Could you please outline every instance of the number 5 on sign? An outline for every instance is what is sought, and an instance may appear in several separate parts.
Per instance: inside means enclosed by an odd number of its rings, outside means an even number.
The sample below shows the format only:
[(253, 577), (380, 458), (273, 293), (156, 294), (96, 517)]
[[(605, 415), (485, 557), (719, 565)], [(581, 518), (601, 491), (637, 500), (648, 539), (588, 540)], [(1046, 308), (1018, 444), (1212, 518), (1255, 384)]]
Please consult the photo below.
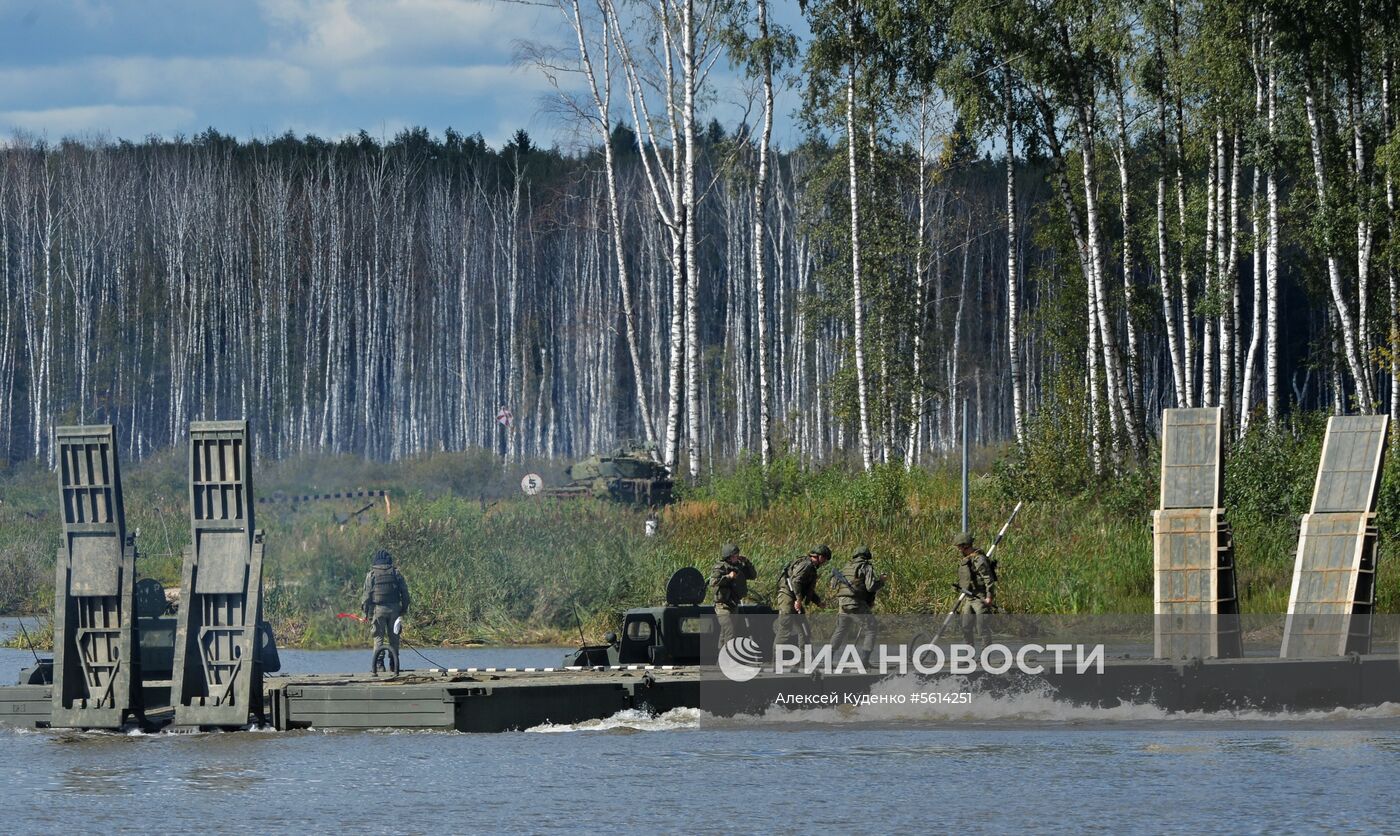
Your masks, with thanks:
[(531, 473), (523, 477), (521, 481), (521, 487), (523, 492), (527, 495), (533, 496), (538, 494), (541, 490), (543, 486), (542, 478), (537, 474)]

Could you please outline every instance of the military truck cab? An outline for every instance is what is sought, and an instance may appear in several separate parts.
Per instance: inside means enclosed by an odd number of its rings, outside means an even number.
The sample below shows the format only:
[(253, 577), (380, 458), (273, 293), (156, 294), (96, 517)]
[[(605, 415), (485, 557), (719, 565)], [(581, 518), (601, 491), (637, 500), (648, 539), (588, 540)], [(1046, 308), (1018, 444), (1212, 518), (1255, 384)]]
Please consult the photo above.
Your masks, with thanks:
[[(607, 644), (585, 645), (566, 659), (566, 664), (573, 666), (628, 665), (698, 665), (713, 662), (717, 651), (718, 628), (713, 605), (700, 603), (706, 596), (708, 586), (702, 574), (694, 568), (688, 567), (676, 572), (668, 582), (666, 606), (630, 609), (624, 613), (621, 635), (609, 634)], [(776, 614), (772, 607), (756, 604), (744, 604), (737, 612), (740, 634), (753, 637), (763, 646), (771, 646), (772, 617)]]

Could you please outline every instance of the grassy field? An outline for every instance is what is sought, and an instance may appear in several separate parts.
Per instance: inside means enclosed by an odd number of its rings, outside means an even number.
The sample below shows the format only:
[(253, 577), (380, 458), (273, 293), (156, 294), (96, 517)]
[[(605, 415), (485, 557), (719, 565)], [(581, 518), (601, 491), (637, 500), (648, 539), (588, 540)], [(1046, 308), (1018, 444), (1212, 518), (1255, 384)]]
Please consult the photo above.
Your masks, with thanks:
[[(765, 473), (749, 463), (694, 489), (662, 513), (658, 537), (645, 537), (643, 512), (595, 500), (526, 499), (518, 495), (519, 469), (504, 472), (484, 454), (444, 454), (386, 465), (349, 458), (307, 458), (263, 466), (256, 475), (259, 496), (363, 488), (390, 488), (392, 511), (381, 504), (345, 523), (356, 502), (258, 505), (258, 525), (267, 531), (266, 611), (285, 645), (320, 647), (364, 643), (363, 628), (335, 614), (358, 611), (359, 590), (372, 551), (382, 546), (393, 552), (415, 596), (409, 636), (421, 644), (509, 643), (575, 640), (580, 620), (591, 639), (612, 628), (621, 609), (662, 601), (667, 577), (680, 566), (710, 567), (722, 542), (737, 542), (756, 562), (760, 579), (751, 586), (758, 600), (772, 594), (778, 568), (816, 543), (829, 542), (840, 561), (866, 543), (892, 578), (880, 606), (890, 612), (946, 612), (957, 559), (949, 544), (959, 527), (959, 480), (951, 469), (915, 470), (884, 466), (865, 476), (834, 469), (808, 472), (785, 460)], [(1150, 509), (1156, 504), (1155, 464), (1093, 490), (1060, 497), (1037, 496), (1032, 484), (992, 467), (972, 479), (971, 515), (982, 542), (995, 533), (1021, 491), (1030, 498), (999, 552), (1002, 604), (1013, 612), (1146, 613), (1152, 610)], [(1243, 610), (1254, 613), (1282, 612), (1287, 603), (1298, 515), (1308, 500), (1317, 434), (1306, 428), (1296, 436), (1245, 446), (1235, 453), (1235, 469), (1256, 477), (1229, 482)], [(52, 600), (53, 559), (59, 539), (53, 474), (30, 468), (0, 478), (0, 612), (43, 614)], [(182, 454), (171, 451), (125, 470), (127, 524), (139, 530), (140, 572), (175, 586), (189, 530)], [(1378, 611), (1393, 613), (1400, 602), (1400, 565), (1388, 524), (1395, 519), (1394, 468), (1388, 468), (1383, 503)], [(552, 480), (558, 470), (534, 463)]]

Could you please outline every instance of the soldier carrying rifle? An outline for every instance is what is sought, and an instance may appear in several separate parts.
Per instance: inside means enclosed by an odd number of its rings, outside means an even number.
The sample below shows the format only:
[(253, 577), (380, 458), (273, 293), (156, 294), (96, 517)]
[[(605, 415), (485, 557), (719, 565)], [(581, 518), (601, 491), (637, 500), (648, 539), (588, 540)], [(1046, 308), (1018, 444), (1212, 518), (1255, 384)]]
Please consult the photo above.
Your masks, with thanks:
[(954, 543), (962, 558), (958, 568), (958, 587), (961, 593), (957, 606), (961, 616), (961, 626), (965, 643), (973, 645), (975, 636), (979, 638), (983, 647), (989, 642), (990, 632), (987, 617), (993, 609), (997, 581), (995, 562), (985, 552), (975, 547), (973, 535), (969, 532), (963, 531)]
[(878, 633), (876, 621), (872, 611), (877, 594), (888, 579), (888, 575), (877, 575), (873, 566), (871, 553), (868, 547), (861, 545), (843, 571), (833, 570), (831, 576), (837, 591), (839, 610), (837, 625), (830, 644), (839, 651), (847, 644), (855, 644), (858, 636), (862, 660), (868, 664)]

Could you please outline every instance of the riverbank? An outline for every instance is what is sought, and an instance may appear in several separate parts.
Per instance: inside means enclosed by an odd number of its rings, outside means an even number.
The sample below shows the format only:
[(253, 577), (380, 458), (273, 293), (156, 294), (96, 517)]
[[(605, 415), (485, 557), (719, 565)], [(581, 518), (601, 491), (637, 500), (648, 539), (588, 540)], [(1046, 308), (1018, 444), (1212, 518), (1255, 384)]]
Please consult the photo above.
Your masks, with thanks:
[[(265, 613), (285, 647), (359, 647), (366, 641), (363, 624), (336, 615), (358, 612), (361, 585), (371, 552), (382, 546), (394, 554), (414, 593), (408, 637), (420, 646), (575, 645), (581, 628), (591, 641), (614, 629), (622, 609), (662, 602), (666, 581), (677, 568), (694, 565), (708, 571), (723, 542), (738, 542), (759, 570), (750, 597), (762, 601), (773, 593), (779, 568), (818, 542), (830, 543), (840, 565), (861, 543), (871, 546), (879, 569), (892, 575), (879, 607), (886, 612), (947, 612), (958, 559), (950, 543), (960, 526), (958, 474), (949, 466), (908, 471), (891, 464), (860, 475), (835, 467), (810, 471), (783, 459), (765, 472), (750, 463), (684, 491), (682, 500), (661, 512), (656, 536), (645, 535), (645, 512), (594, 499), (556, 500), (519, 495), (519, 473), (478, 454), (442, 454), (421, 459), (379, 464), (350, 458), (306, 458), (259, 467), (258, 496), (285, 497), (362, 488), (390, 490), (389, 501), (356, 499), (259, 503), (256, 520), (267, 533)], [(1112, 482), (1062, 496), (1000, 462), (983, 450), (984, 468), (971, 481), (973, 531), (985, 545), (1022, 495), (1029, 499), (998, 553), (1003, 607), (1025, 613), (1144, 613), (1152, 611), (1151, 509), (1156, 505), (1156, 464), (1123, 474)], [(1227, 481), (1242, 607), (1246, 613), (1278, 613), (1287, 608), (1299, 514), (1310, 493), (1317, 433), (1306, 428), (1292, 441), (1259, 442), (1236, 450)], [(59, 541), (51, 473), (32, 469), (0, 479), (0, 549), (9, 557), (0, 571), (0, 611), (43, 615), (51, 604), (54, 547)], [(170, 452), (124, 469), (128, 527), (139, 532), (140, 572), (176, 586), (188, 527), (182, 456)], [(1400, 563), (1392, 531), (1394, 467), (1388, 467), (1383, 498), (1377, 612), (1394, 612), (1400, 603)], [(527, 466), (557, 480), (542, 463)]]

